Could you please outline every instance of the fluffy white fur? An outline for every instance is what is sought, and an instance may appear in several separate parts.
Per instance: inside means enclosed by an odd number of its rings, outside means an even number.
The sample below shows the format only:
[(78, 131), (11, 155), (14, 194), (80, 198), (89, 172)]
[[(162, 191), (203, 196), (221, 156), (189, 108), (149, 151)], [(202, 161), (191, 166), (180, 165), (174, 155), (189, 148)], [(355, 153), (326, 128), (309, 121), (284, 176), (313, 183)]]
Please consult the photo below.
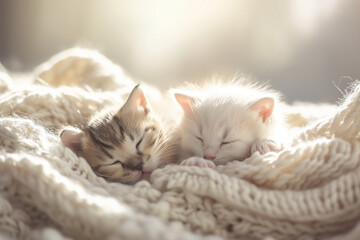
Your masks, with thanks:
[[(179, 128), (179, 133), (181, 137), (181, 160), (194, 156), (211, 160), (217, 165), (225, 163), (232, 160), (243, 160), (251, 155), (251, 151), (258, 151), (262, 153), (275, 149), (277, 146), (276, 142), (280, 142), (280, 138), (283, 134), (282, 127), (282, 118), (280, 98), (280, 94), (264, 86), (247, 84), (242, 81), (235, 81), (227, 83), (213, 83), (203, 87), (198, 88), (193, 85), (187, 87), (185, 91), (177, 90), (173, 91), (176, 100), (180, 105), (184, 112), (184, 116)], [(200, 163), (196, 164), (192, 158), (187, 165), (205, 165)]]

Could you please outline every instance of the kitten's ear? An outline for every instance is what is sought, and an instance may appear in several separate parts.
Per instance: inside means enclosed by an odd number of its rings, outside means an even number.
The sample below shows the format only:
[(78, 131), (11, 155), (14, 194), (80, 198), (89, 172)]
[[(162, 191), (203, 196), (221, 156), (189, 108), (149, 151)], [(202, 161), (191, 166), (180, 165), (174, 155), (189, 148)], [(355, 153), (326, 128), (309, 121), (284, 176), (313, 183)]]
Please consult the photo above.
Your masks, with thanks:
[(61, 140), (64, 145), (72, 150), (78, 157), (81, 152), (82, 150), (82, 137), (84, 136), (84, 132), (79, 129), (71, 128), (66, 128), (61, 131), (60, 136)]
[(150, 108), (148, 101), (143, 91), (139, 85), (140, 84), (136, 85), (130, 94), (126, 102), (123, 107), (125, 109), (133, 110), (137, 110), (148, 111)]
[(252, 110), (257, 111), (263, 122), (265, 122), (271, 115), (273, 111), (274, 107), (274, 99), (270, 97), (264, 97), (252, 104), (251, 107)]
[(192, 97), (188, 95), (181, 93), (174, 92), (173, 94), (176, 100), (181, 107), (184, 111), (185, 112), (191, 110), (191, 107), (195, 101), (196, 100)]

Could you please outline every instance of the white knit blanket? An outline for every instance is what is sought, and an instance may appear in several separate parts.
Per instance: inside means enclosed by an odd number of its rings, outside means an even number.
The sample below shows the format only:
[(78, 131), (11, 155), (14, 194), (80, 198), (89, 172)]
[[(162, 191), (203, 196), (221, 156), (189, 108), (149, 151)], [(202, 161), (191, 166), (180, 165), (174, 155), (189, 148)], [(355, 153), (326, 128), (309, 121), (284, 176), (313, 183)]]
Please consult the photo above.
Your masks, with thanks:
[[(64, 147), (54, 130), (62, 124), (72, 124), (84, 123), (93, 113), (113, 103), (122, 104), (121, 96), (130, 90), (134, 83), (125, 77), (119, 68), (97, 53), (90, 51), (72, 50), (61, 54), (50, 60), (35, 71), (36, 79), (27, 83), (12, 79), (4, 73), (0, 74), (0, 234), (9, 239), (113, 239), (136, 240), (151, 239), (263, 239), (270, 237), (276, 239), (325, 239), (351, 230), (360, 219), (360, 85), (355, 87), (342, 104), (326, 118), (320, 118), (322, 105), (289, 106), (289, 122), (294, 130), (300, 130), (300, 135), (289, 139), (290, 146), (280, 152), (263, 155), (256, 153), (244, 161), (236, 161), (211, 169), (173, 165), (157, 170), (152, 174), (150, 182), (142, 181), (133, 186), (107, 182), (94, 174), (84, 159), (78, 157), (69, 149)], [(326, 112), (333, 108), (327, 107)]]

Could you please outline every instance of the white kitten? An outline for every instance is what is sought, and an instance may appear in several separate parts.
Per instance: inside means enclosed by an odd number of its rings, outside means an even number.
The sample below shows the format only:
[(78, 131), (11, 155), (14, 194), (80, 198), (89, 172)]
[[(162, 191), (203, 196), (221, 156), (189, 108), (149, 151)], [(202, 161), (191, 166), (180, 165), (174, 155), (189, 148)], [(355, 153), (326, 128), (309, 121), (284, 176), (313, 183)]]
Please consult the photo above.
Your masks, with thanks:
[[(177, 90), (173, 91), (174, 97), (183, 110), (184, 114), (183, 119), (179, 127), (179, 135), (181, 136), (180, 149), (181, 147), (180, 160), (192, 157), (180, 163), (183, 165), (193, 165), (201, 167), (213, 167), (234, 160), (243, 160), (251, 155), (252, 152), (258, 151), (262, 154), (277, 149), (282, 135), (282, 116), (278, 93), (267, 88), (268, 87), (246, 84), (239, 81), (228, 83), (214, 83), (199, 89), (192, 85), (190, 91), (181, 91)], [(206, 162), (202, 159), (212, 160), (212, 163)]]

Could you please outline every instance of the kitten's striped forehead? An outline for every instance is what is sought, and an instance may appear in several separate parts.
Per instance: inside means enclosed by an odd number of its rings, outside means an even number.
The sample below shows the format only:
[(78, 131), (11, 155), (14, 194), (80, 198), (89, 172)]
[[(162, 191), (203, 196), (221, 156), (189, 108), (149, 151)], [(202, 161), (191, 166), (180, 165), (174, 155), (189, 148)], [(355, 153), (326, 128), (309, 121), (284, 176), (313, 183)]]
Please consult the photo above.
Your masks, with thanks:
[(90, 122), (89, 126), (85, 130), (86, 134), (87, 132), (91, 138), (96, 144), (103, 143), (111, 143), (114, 145), (119, 145), (120, 143), (124, 138), (124, 125), (123, 127), (120, 121), (118, 121), (118, 122), (114, 120), (114, 116), (108, 114), (103, 118), (96, 119)]
[[(127, 152), (125, 148), (130, 142), (136, 145), (143, 136), (145, 132), (156, 129), (161, 130), (161, 127), (159, 122), (149, 114), (127, 114), (126, 113), (118, 114), (109, 113), (104, 116), (93, 119), (84, 130), (88, 139), (89, 140), (111, 159), (115, 156), (110, 153), (119, 148), (124, 148), (121, 150)], [(158, 132), (156, 138), (157, 139), (162, 138), (162, 131)], [(155, 144), (155, 140), (149, 142), (148, 147), (150, 147)]]
[(115, 146), (120, 145), (124, 140), (127, 135), (132, 141), (137, 135), (141, 134), (141, 130), (143, 123), (142, 123), (145, 119), (134, 116), (130, 116), (120, 117), (114, 114), (107, 114), (106, 116), (101, 118), (95, 119), (91, 122), (85, 130), (93, 139), (96, 144), (96, 140), (105, 143), (110, 143)]

